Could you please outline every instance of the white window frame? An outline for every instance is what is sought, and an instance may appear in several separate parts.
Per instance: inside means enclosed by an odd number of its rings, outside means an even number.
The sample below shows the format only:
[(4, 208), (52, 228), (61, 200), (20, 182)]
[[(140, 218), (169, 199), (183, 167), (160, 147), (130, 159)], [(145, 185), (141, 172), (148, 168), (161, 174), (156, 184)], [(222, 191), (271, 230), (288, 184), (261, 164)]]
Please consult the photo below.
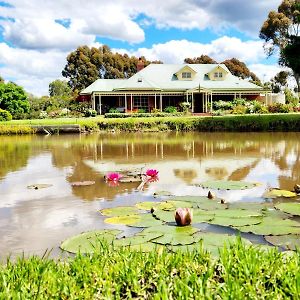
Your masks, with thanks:
[(185, 79), (191, 79), (192, 77), (192, 76), (191, 72), (182, 72), (182, 78)]

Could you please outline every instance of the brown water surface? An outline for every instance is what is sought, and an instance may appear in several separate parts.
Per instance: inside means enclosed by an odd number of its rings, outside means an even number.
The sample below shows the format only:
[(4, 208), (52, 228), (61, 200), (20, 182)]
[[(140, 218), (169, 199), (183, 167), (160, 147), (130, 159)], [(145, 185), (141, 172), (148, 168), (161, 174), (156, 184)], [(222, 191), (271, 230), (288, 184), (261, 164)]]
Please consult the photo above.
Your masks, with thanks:
[[(43, 253), (45, 249), (53, 249), (56, 253), (61, 240), (84, 231), (111, 227), (103, 222), (105, 218), (98, 213), (101, 208), (120, 205), (131, 205), (139, 201), (153, 199), (153, 193), (159, 191), (169, 191), (176, 195), (206, 195), (208, 191), (193, 185), (207, 180), (242, 180), (262, 183), (258, 188), (240, 191), (218, 191), (216, 195), (225, 198), (227, 202), (240, 201), (262, 201), (262, 195), (268, 186), (291, 190), (295, 183), (300, 183), (300, 133), (141, 133), (106, 134), (61, 136), (24, 136), (0, 137), (0, 256), (4, 257), (9, 253)], [(159, 181), (151, 184), (141, 192), (136, 191), (138, 183), (125, 183), (112, 187), (105, 183), (103, 177), (108, 171), (129, 170), (145, 170), (151, 168), (159, 170)], [(96, 185), (81, 187), (72, 187), (71, 182), (94, 180)], [(39, 183), (51, 184), (51, 187), (35, 190), (26, 186)], [(125, 226), (118, 226), (130, 234), (133, 229), (128, 230)]]

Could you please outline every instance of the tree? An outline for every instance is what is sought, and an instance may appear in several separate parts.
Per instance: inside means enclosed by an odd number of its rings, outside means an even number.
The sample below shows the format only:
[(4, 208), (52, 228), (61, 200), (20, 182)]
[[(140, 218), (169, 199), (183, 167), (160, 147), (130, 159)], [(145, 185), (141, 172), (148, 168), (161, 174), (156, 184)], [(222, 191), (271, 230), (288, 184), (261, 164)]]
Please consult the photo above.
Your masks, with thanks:
[(294, 53), (292, 49), (299, 49), (299, 42), (300, 8), (300, 0), (283, 0), (279, 6), (277, 11), (271, 11), (260, 29), (259, 37), (265, 41), (265, 48), (266, 52), (270, 57), (275, 51), (275, 49), (279, 49), (280, 56), (279, 63), (292, 69), (299, 90), (300, 84), (299, 80), (300, 74), (297, 64), (299, 67), (299, 51), (297, 61), (297, 52)]
[(217, 62), (213, 59), (207, 55), (202, 55), (199, 57), (189, 58), (185, 58), (184, 61), (185, 63), (190, 64), (217, 64)]
[(14, 83), (10, 82), (6, 83), (0, 83), (0, 108), (1, 108), (8, 111), (12, 114), (13, 118), (22, 118), (24, 114), (29, 112), (30, 106), (25, 92), (22, 87), (19, 86)]
[(250, 71), (247, 67), (245, 63), (242, 62), (235, 58), (234, 58), (223, 61), (222, 63), (226, 65), (226, 66), (232, 74), (238, 77), (240, 77), (244, 79), (250, 77)]
[(56, 79), (58, 80), (55, 80), (49, 84), (49, 94), (52, 98), (54, 96), (63, 97), (70, 96), (72, 91), (70, 87), (67, 82), (68, 81)]
[[(137, 72), (137, 66), (139, 59), (133, 56), (130, 57), (126, 54), (113, 53), (108, 46), (105, 45), (98, 48), (85, 46), (78, 47), (75, 51), (71, 52), (67, 57), (67, 63), (62, 73), (63, 76), (69, 79), (68, 83), (72, 90), (80, 91), (92, 83), (97, 79), (102, 78), (108, 79), (125, 78), (131, 77), (133, 75)], [(139, 58), (144, 64), (146, 67), (150, 62), (144, 57)], [(152, 63), (161, 63), (159, 60)]]

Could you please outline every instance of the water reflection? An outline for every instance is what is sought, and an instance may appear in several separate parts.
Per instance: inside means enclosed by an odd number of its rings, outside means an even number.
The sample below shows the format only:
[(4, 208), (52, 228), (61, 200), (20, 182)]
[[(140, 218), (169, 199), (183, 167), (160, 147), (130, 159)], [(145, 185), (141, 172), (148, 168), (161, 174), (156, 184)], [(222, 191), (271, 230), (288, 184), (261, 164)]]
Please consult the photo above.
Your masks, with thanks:
[[(300, 133), (182, 133), (114, 134), (106, 134), (71, 136), (34, 136), (0, 137), (0, 233), (3, 241), (0, 246), (0, 253), (25, 249), (33, 251), (47, 247), (55, 247), (67, 236), (85, 230), (104, 227), (103, 219), (97, 211), (102, 207), (139, 201), (146, 197), (150, 197), (156, 190), (167, 190), (179, 195), (207, 193), (200, 188), (192, 185), (207, 180), (218, 180), (222, 179), (260, 182), (261, 186), (255, 190), (247, 190), (235, 192), (219, 192), (218, 196), (224, 197), (230, 201), (244, 200), (251, 201), (258, 200), (267, 187), (278, 187), (291, 190), (295, 183), (300, 183)], [(109, 187), (102, 178), (108, 171), (133, 170), (145, 170), (152, 167), (159, 170), (159, 182), (151, 183), (144, 193), (136, 192), (137, 183), (121, 184), (115, 187)], [(26, 186), (37, 183), (50, 183), (52, 187), (39, 190), (29, 190)], [(72, 187), (70, 182), (93, 180), (96, 185), (79, 187)]]

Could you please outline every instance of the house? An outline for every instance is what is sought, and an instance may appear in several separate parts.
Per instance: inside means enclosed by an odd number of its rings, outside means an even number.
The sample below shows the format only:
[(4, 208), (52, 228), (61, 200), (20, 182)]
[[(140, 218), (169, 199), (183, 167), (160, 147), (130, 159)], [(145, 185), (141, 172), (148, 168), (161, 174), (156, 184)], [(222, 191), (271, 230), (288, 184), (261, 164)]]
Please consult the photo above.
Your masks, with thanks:
[(212, 101), (223, 100), (231, 100), (242, 97), (250, 100), (259, 99), (267, 102), (269, 93), (262, 88), (248, 81), (232, 75), (228, 69), (224, 64), (187, 64), (183, 65), (175, 64), (150, 64), (128, 79), (99, 79), (79, 93), (83, 97), (90, 96), (93, 108), (97, 110), (99, 114), (103, 114), (109, 111), (110, 108), (115, 108), (123, 112), (132, 112), (141, 109), (149, 113), (154, 109), (162, 111), (169, 106), (179, 107), (180, 103), (185, 102), (189, 102), (193, 113), (202, 113), (211, 112)]

